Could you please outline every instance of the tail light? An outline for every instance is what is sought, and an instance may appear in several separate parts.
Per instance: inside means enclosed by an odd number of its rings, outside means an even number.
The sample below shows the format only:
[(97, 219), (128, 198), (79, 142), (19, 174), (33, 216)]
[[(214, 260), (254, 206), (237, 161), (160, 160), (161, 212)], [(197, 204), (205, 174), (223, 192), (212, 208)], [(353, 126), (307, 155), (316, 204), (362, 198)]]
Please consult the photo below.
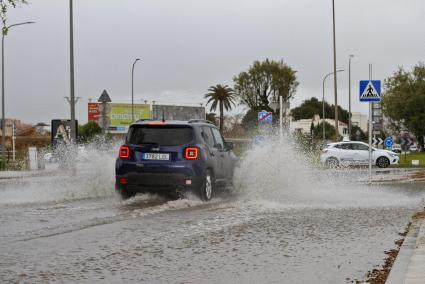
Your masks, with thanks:
[(127, 179), (125, 177), (121, 177), (119, 180), (119, 183), (122, 185), (127, 185), (128, 183)]
[(187, 147), (186, 149), (185, 147), (184, 155), (185, 159), (190, 160), (196, 160), (198, 158), (199, 154), (199, 148), (195, 147)]
[(321, 151), (323, 155), (324, 154), (325, 154), (329, 151), (326, 149), (324, 149)]
[(127, 146), (121, 146), (119, 150), (119, 158), (122, 159), (129, 159), (130, 155), (130, 148)]

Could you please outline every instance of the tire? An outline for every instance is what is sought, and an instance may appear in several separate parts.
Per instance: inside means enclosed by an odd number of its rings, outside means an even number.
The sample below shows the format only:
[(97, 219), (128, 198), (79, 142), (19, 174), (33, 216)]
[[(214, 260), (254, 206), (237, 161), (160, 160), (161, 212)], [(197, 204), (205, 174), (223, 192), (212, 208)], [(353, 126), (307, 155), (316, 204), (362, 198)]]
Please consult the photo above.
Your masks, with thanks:
[(126, 192), (120, 191), (119, 193), (122, 200), (126, 200), (131, 198), (135, 196), (136, 194), (137, 193), (130, 192)]
[(129, 192), (125, 190), (124, 190), (119, 186), (116, 184), (115, 188), (117, 193), (119, 194), (119, 195), (122, 200), (126, 200), (131, 198), (135, 196), (136, 194), (136, 192)]
[(331, 157), (327, 159), (326, 162), (326, 166), (330, 168), (335, 168), (339, 166), (339, 162), (336, 158), (332, 157)]
[(210, 170), (207, 170), (203, 179), (202, 184), (200, 188), (199, 194), (202, 201), (206, 201), (207, 202), (211, 200), (213, 196), (214, 192), (214, 184), (213, 177)]
[(389, 167), (390, 163), (390, 160), (386, 157), (385, 157), (382, 156), (377, 159), (376, 164), (379, 168), (385, 168)]

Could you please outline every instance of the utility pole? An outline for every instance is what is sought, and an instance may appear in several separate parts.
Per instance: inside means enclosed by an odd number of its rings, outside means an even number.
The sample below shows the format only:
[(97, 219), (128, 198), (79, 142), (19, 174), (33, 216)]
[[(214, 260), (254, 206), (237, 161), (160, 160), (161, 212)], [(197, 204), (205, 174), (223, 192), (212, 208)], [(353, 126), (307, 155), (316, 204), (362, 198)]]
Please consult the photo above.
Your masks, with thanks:
[(338, 110), (337, 89), (337, 80), (336, 59), (336, 46), (335, 17), (335, 2), (336, 1), (332, 0), (333, 16), (333, 58), (334, 60), (333, 65), (334, 73), (334, 85), (335, 105), (335, 141), (338, 141), (339, 137), (339, 130), (338, 126), (339, 126)]
[(133, 63), (132, 65), (132, 69), (131, 86), (131, 107), (132, 119), (132, 123), (134, 123), (134, 70), (135, 64), (141, 59), (137, 58)]
[(349, 73), (348, 71), (349, 79), (349, 114), (348, 127), (348, 131), (349, 139), (351, 140), (352, 122), (351, 102), (351, 58), (355, 57), (353, 56), (355, 55), (349, 55)]
[(71, 126), (71, 143), (75, 143), (76, 141), (76, 133), (75, 112), (75, 107), (76, 101), (75, 103), (74, 82), (74, 52), (73, 31), (73, 0), (69, 0), (70, 18), (70, 104)]

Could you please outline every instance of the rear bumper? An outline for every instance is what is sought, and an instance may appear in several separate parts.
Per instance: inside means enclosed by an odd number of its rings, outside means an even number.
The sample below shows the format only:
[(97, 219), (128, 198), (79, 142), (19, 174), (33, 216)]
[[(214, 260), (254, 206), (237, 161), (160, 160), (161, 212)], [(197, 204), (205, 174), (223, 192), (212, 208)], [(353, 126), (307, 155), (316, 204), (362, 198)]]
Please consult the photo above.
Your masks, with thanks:
[[(124, 175), (116, 175), (116, 190), (134, 193), (142, 193), (146, 192), (155, 193), (176, 193), (189, 191), (193, 191), (199, 189), (202, 183), (202, 178), (200, 177), (178, 173), (129, 173)], [(124, 177), (125, 183), (121, 182)]]

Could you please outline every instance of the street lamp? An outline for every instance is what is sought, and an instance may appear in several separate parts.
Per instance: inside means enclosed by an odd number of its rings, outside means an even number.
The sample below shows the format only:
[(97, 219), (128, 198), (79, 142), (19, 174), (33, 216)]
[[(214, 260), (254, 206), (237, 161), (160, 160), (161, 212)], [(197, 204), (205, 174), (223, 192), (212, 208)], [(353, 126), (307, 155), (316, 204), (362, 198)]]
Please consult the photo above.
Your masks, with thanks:
[(138, 58), (133, 62), (132, 67), (132, 80), (131, 85), (132, 83), (131, 90), (131, 105), (132, 117), (132, 121), (134, 124), (134, 71), (135, 65), (140, 59)]
[[(336, 72), (330, 72), (332, 73), (328, 73), (323, 79), (323, 85), (322, 89), (323, 93), (322, 100), (322, 119), (323, 137), (324, 142), (325, 140), (325, 98), (325, 93), (324, 88), (325, 90), (325, 82), (327, 78), (331, 75), (335, 73)], [(339, 70), (335, 71), (337, 72), (342, 72), (345, 70), (341, 69)]]
[(351, 58), (352, 58), (355, 56), (351, 54), (350, 56), (349, 54), (349, 73), (348, 71), (349, 79), (349, 112), (348, 127), (348, 131), (349, 139), (351, 139), (351, 131), (352, 125), (351, 118), (352, 120), (351, 105)]
[(332, 0), (333, 24), (333, 58), (334, 81), (334, 85), (335, 105), (335, 131), (336, 131), (335, 135), (335, 139), (337, 142), (339, 135), (338, 122), (338, 110), (337, 91), (337, 79), (336, 60), (336, 44), (335, 25), (335, 2), (336, 1)]
[(4, 77), (5, 79), (4, 58), (4, 40), (10, 28), (21, 25), (30, 24), (36, 23), (34, 22), (21, 22), (23, 23), (19, 23), (8, 26), (3, 27), (2, 34), (2, 121), (1, 125), (2, 133), (2, 158), (4, 163), (5, 161), (6, 156), (5, 147), (5, 82)]

